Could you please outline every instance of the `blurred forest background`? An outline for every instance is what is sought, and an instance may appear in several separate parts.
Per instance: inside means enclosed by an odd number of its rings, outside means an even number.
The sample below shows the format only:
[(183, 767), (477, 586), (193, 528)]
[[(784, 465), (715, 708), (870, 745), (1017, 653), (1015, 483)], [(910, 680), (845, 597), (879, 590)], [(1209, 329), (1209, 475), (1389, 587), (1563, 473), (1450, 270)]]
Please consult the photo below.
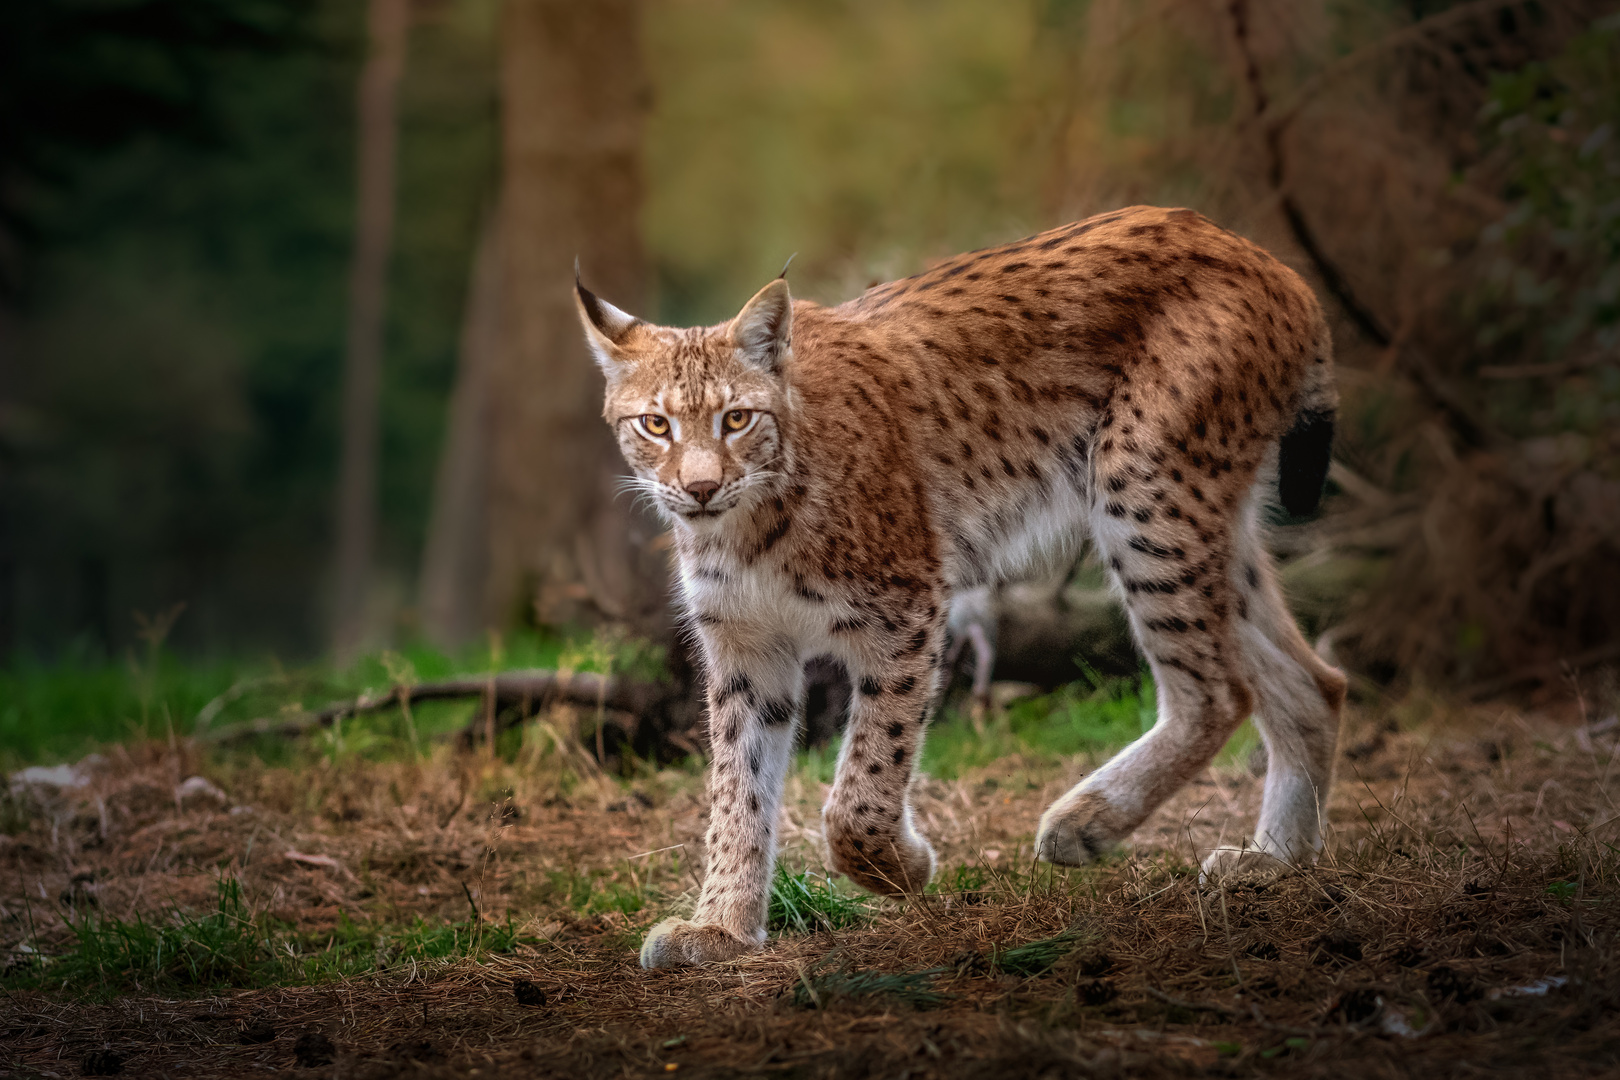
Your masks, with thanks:
[[(1273, 251), (1312, 281), (1334, 319), (1345, 408), (1322, 518), (1278, 524), (1290, 592), (1321, 646), (1374, 683), (1423, 682), (1488, 693), (1620, 657), (1620, 22), (1614, 4), (1574, 0), (707, 0), (35, 0), (0, 12), (0, 648), (13, 665), (114, 662), (145, 639), (197, 659), (340, 656), (424, 639), (454, 649), (495, 629), (613, 625), (656, 638), (664, 632), (658, 528), (612, 498), (613, 457), (567, 291), (576, 253), (593, 289), (645, 317), (685, 324), (725, 319), (792, 254), (795, 294), (830, 303), (943, 257), (1130, 203), (1189, 205)], [(1067, 659), (1082, 646), (1127, 651), (1085, 567), (1007, 594), (1002, 648)]]

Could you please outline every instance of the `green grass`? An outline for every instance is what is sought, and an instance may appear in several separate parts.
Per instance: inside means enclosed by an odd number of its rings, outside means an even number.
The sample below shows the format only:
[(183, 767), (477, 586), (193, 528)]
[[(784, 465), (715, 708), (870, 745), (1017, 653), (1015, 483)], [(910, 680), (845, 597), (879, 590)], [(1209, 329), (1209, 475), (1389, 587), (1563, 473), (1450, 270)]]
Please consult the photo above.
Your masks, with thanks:
[(842, 893), (829, 877), (806, 870), (793, 874), (778, 864), (772, 884), (767, 920), (769, 930), (780, 933), (811, 933), (827, 930), (837, 930), (859, 925), (868, 918), (867, 900), (863, 897)]
[(1096, 679), (1089, 683), (1075, 683), (1050, 693), (1013, 702), (1002, 715), (989, 721), (981, 734), (962, 716), (948, 716), (931, 728), (923, 750), (922, 768), (931, 775), (950, 780), (973, 768), (982, 767), (1014, 753), (1053, 758), (1124, 746), (1150, 728), (1157, 718), (1153, 682), (1144, 676), (1140, 679)]
[(993, 884), (993, 876), (984, 865), (962, 864), (949, 869), (941, 869), (925, 890), (930, 893), (982, 895)]
[(137, 916), (133, 921), (94, 915), (68, 921), (72, 940), (57, 950), (33, 944), (25, 962), (14, 962), (0, 977), (0, 985), (7, 989), (38, 988), (61, 990), (99, 997), (134, 991), (181, 993), (315, 983), (380, 970), (411, 961), (445, 960), (510, 952), (522, 940), (511, 923), (431, 922), (418, 917), (408, 924), (357, 923), (342, 915), (336, 929), (323, 935), (300, 934), (248, 909), (235, 879), (220, 881), (215, 909), (199, 916), (173, 910), (167, 918), (151, 921)]
[(1027, 977), (1047, 974), (1059, 960), (1068, 955), (1093, 937), (1088, 932), (1075, 928), (1056, 936), (998, 950), (993, 955), (992, 962), (996, 969), (1006, 974)]
[(884, 1004), (902, 1004), (918, 1009), (937, 1007), (948, 1000), (948, 995), (933, 989), (932, 980), (941, 971), (931, 970), (913, 973), (888, 973), (873, 971), (858, 971), (806, 974), (795, 984), (793, 1000), (797, 1007), (823, 1009), (838, 1002), (874, 999)]
[[(650, 650), (616, 642), (527, 633), (452, 654), (420, 644), (364, 657), (345, 667), (316, 664), (288, 669), (276, 661), (186, 661), (154, 646), (117, 660), (72, 653), (49, 663), (22, 656), (0, 671), (0, 768), (74, 760), (100, 747), (125, 741), (192, 735), (203, 708), (225, 695), (209, 727), (215, 731), (251, 719), (299, 712), (362, 693), (462, 674), (528, 667), (554, 668), (564, 664), (580, 671), (599, 671), (607, 667), (643, 678), (658, 678), (662, 658)], [(375, 755), (397, 753), (411, 742), (404, 716), (397, 708), (345, 721), (334, 734), (341, 749)], [(456, 731), (469, 720), (476, 705), (470, 702), (423, 702), (411, 709), (419, 740)], [(254, 752), (273, 758), (286, 750), (288, 740), (274, 739), (252, 745)]]

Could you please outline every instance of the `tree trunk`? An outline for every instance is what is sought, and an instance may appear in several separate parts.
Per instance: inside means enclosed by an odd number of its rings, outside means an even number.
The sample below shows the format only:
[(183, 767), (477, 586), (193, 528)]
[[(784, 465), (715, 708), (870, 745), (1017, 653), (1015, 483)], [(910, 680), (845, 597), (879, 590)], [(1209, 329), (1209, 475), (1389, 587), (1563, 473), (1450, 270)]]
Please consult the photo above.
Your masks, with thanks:
[(409, 0), (370, 0), (368, 10), (369, 51), (358, 89), (358, 143), (357, 230), (351, 274), (342, 411), (341, 456), (335, 515), (337, 534), (331, 639), (338, 657), (350, 656), (359, 649), (367, 632), (365, 613), (376, 529), (379, 392), (388, 262), (391, 250), (394, 215), (398, 87), (404, 70), (410, 15)]
[(488, 483), (490, 440), (489, 379), (501, 338), (502, 322), (500, 217), (498, 208), (490, 211), (480, 237), (468, 289), (447, 428), (437, 475), (420, 577), (420, 605), (423, 634), (442, 648), (460, 645), (475, 637), (484, 625), (483, 594), (488, 562)]
[(601, 417), (602, 377), (585, 350), (571, 291), (576, 256), (591, 287), (625, 309), (639, 310), (643, 300), (643, 256), (638, 225), (642, 120), (647, 97), (641, 60), (638, 0), (506, 0), (502, 38), (503, 164), (501, 202), (503, 219), (503, 341), (490, 371), (489, 565), (484, 594), (484, 617), (494, 625), (531, 621), (560, 624), (601, 619), (644, 625), (666, 606), (646, 549), (655, 532), (634, 515), (629, 499), (615, 500), (614, 481), (625, 469)]

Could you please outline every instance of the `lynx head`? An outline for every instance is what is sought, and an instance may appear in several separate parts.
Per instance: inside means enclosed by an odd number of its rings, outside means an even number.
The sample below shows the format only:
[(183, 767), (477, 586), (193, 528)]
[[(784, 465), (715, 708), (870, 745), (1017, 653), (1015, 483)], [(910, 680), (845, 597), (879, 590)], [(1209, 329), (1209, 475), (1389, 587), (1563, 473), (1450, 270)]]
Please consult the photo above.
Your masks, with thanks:
[(791, 359), (792, 302), (785, 279), (778, 278), (759, 291), (731, 321), (714, 326), (686, 329), (657, 326), (638, 320), (595, 296), (576, 281), (576, 300), (587, 341), (606, 377), (604, 413), (634, 474), (631, 485), (651, 497), (667, 518), (697, 528), (713, 527), (732, 511), (750, 507), (775, 487), (785, 447), (790, 394), (782, 372)]

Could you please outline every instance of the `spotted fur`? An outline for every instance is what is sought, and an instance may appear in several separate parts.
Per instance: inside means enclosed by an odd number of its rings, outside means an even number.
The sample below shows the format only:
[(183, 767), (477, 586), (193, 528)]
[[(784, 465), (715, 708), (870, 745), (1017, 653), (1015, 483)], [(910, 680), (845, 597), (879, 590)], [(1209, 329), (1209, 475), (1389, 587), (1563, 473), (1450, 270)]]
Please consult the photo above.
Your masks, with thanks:
[(770, 282), (727, 324), (685, 330), (649, 325), (578, 289), (582, 324), (607, 378), (605, 410), (640, 488), (672, 523), (682, 601), (707, 663), (712, 763), (707, 875), (693, 920), (666, 920), (647, 936), (641, 961), (650, 968), (721, 960), (761, 946), (781, 793), (804, 703), (803, 664), (810, 656), (835, 655), (851, 671), (856, 693), (824, 820), (831, 864), (867, 888), (890, 894), (919, 891), (934, 871), (934, 852), (914, 827), (907, 794), (939, 683), (950, 599), (1091, 538), (1110, 569), (1157, 682), (1160, 718), (1152, 730), (1056, 802), (1043, 817), (1036, 845), (1042, 859), (1080, 864), (1124, 837), (1204, 764), (1252, 712), (1270, 758), (1256, 839), (1210, 856), (1206, 871), (1267, 870), (1315, 858), (1346, 680), (1308, 649), (1285, 607), (1262, 536), (1261, 511), (1275, 490), (1281, 445), (1290, 509), (1303, 510), (1319, 495), (1335, 401), (1328, 330), (1309, 287), (1265, 252), (1190, 211), (1135, 207), (950, 260), (832, 308), (791, 300), (785, 280)]

